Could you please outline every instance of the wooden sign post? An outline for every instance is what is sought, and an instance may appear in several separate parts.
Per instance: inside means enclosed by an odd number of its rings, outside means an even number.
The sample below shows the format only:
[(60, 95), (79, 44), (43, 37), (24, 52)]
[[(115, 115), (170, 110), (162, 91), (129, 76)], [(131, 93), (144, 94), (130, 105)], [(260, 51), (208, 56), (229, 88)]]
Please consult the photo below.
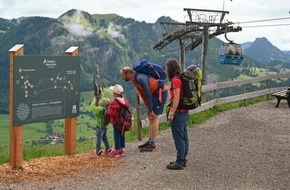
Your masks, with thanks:
[(14, 47), (9, 50), (10, 54), (10, 105), (9, 109), (10, 115), (10, 164), (13, 168), (14, 169), (22, 169), (23, 151), (23, 126), (14, 126), (13, 118), (14, 112), (14, 100), (13, 96), (14, 92), (14, 56), (23, 56), (24, 54), (24, 45), (15, 45)]
[[(76, 122), (77, 118), (75, 117), (71, 117), (73, 118), (66, 118), (65, 121), (65, 153), (68, 154), (75, 154), (76, 150)], [(78, 54), (78, 47), (71, 47), (67, 50), (66, 51), (66, 56), (77, 56)]]
[[(44, 113), (46, 108), (58, 110), (62, 105), (68, 105), (55, 98), (50, 100), (42, 101), (42, 98), (37, 97), (40, 104), (35, 103), (30, 105), (28, 99), (20, 99), (22, 98), (18, 91), (22, 89), (18, 81), (23, 80), (24, 76), (21, 76), (18, 80), (15, 74), (23, 72), (28, 63), (32, 62), (34, 68), (31, 70), (35, 71), (43, 66), (49, 68), (51, 73), (58, 65), (56, 60), (67, 64), (66, 61), (72, 62), (72, 66), (63, 65), (59, 69), (64, 69), (73, 70), (73, 77), (79, 81), (79, 63), (78, 59), (68, 59), (68, 57), (65, 60), (61, 57), (56, 57), (52, 60), (47, 61), (46, 57), (36, 56), (32, 59), (28, 56), (23, 56), (24, 52), (23, 47), (25, 45), (16, 45), (9, 50), (10, 54), (10, 108), (9, 106), (10, 114), (10, 165), (15, 169), (22, 169), (23, 153), (23, 124), (30, 123), (43, 120), (42, 115), (37, 115), (36, 110), (42, 110)], [(74, 89), (74, 95), (72, 99), (66, 97), (62, 98), (69, 101), (68, 106), (63, 108), (64, 111), (51, 116), (48, 114), (44, 120), (50, 117), (50, 119), (60, 119), (65, 118), (65, 154), (74, 154), (76, 151), (76, 122), (79, 111), (79, 85), (76, 81), (71, 89)], [(78, 47), (70, 47), (66, 52), (66, 56), (77, 56), (78, 54)], [(28, 109), (33, 107), (34, 112), (31, 111), (31, 117), (29, 111), (15, 108), (20, 101), (27, 105)], [(62, 88), (55, 86), (56, 91), (53, 93), (58, 93), (57, 99), (58, 97), (64, 95), (56, 90)], [(41, 72), (34, 72), (32, 76), (40, 76)], [(25, 98), (30, 98), (28, 92)], [(42, 84), (46, 87), (51, 84)], [(30, 88), (34, 86), (29, 83)], [(67, 111), (66, 107), (69, 107), (69, 111)], [(32, 81), (36, 78), (31, 77)], [(31, 62), (27, 62), (28, 59)], [(65, 75), (68, 72), (64, 72)]]

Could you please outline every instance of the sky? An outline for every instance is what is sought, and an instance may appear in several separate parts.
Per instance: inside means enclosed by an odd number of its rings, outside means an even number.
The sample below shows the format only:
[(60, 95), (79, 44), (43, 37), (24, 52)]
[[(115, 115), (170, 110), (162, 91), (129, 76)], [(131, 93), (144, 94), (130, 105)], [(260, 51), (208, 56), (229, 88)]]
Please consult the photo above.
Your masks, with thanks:
[[(177, 21), (184, 23), (187, 19), (187, 14), (184, 8), (229, 11), (224, 20), (233, 22), (242, 27), (242, 31), (237, 33), (228, 33), (227, 37), (236, 43), (253, 42), (257, 38), (265, 37), (275, 46), (284, 51), (290, 51), (290, 0), (141, 0), (83, 0), (79, 1), (59, 0), (0, 0), (0, 17), (8, 19), (17, 18), (24, 16), (42, 16), (46, 17), (57, 18), (70, 9), (76, 9), (85, 11), (91, 14), (104, 14), (115, 13), (126, 18), (132, 18), (138, 21), (144, 21), (148, 23), (155, 23), (160, 16), (168, 16)], [(223, 34), (217, 37), (226, 42)]]

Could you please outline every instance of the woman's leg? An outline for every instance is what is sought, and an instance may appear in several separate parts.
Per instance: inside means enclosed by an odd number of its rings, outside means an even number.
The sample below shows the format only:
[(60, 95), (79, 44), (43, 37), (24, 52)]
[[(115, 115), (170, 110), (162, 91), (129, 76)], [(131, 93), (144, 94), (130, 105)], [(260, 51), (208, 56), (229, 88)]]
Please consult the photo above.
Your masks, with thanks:
[(188, 113), (177, 113), (177, 111), (174, 115), (173, 121), (171, 123), (171, 129), (175, 145), (177, 153), (176, 163), (183, 165), (184, 165), (186, 161), (186, 157), (188, 150), (188, 139), (186, 122), (188, 117)]

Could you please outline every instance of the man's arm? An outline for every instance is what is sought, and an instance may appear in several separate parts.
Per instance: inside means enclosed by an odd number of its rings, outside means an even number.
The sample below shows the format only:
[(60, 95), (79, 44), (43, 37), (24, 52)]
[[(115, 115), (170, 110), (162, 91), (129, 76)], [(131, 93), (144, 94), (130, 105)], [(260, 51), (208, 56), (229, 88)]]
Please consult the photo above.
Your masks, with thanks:
[(149, 84), (149, 80), (148, 76), (147, 76), (143, 74), (138, 74), (136, 78), (136, 80), (139, 85), (142, 89), (145, 96), (147, 105), (145, 103), (146, 108), (148, 112), (152, 112), (153, 111), (152, 96), (151, 92), (150, 91)]

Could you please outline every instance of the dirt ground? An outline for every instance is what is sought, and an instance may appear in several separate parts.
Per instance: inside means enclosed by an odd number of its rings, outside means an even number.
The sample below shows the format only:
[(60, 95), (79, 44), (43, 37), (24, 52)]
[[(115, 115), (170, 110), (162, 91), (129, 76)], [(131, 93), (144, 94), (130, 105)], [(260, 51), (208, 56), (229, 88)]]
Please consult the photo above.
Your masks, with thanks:
[(57, 181), (61, 179), (70, 177), (70, 176), (87, 172), (96, 172), (100, 173), (105, 170), (107, 171), (115, 167), (116, 167), (117, 161), (116, 159), (108, 159), (103, 156), (97, 156), (94, 151), (91, 152), (67, 156), (46, 157), (27, 161), (23, 161), (23, 169), (13, 170), (9, 163), (0, 165), (0, 183), (9, 184), (16, 183), (37, 183), (44, 182)]

